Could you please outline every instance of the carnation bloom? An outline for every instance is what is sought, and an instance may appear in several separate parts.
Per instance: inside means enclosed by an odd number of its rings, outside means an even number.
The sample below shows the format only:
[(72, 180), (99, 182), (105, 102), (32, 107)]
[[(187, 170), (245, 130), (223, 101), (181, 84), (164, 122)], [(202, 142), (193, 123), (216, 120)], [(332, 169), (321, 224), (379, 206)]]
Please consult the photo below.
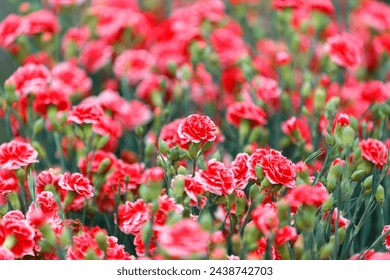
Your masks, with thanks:
[(9, 212), (5, 214), (0, 223), (0, 244), (3, 244), (7, 237), (14, 236), (15, 242), (9, 250), (13, 253), (16, 258), (20, 258), (27, 254), (31, 254), (34, 244), (34, 231), (32, 227), (28, 223), (25, 219), (24, 215), (18, 210), (14, 210)]
[(363, 159), (364, 159), (371, 162), (376, 165), (377, 168), (381, 169), (386, 165), (388, 156), (388, 149), (385, 144), (378, 140), (369, 138), (370, 139), (361, 140), (359, 144), (360, 148), (361, 148), (362, 154)]
[(241, 153), (237, 155), (235, 159), (232, 163), (230, 169), (233, 171), (236, 188), (243, 189), (245, 188), (248, 183), (250, 178), (250, 174), (248, 171), (249, 169), (247, 165), (247, 160), (249, 159), (249, 155), (245, 153)]
[(266, 236), (275, 232), (277, 229), (279, 225), (279, 221), (277, 215), (277, 210), (275, 204), (271, 204), (269, 203), (267, 204), (258, 206), (254, 211), (252, 215), (253, 215), (253, 221), (257, 228)]
[(178, 129), (178, 134), (180, 138), (189, 142), (199, 143), (203, 141), (214, 141), (217, 137), (216, 133), (217, 129), (213, 121), (207, 116), (203, 116), (196, 114), (194, 114), (187, 117), (179, 124)]
[(277, 10), (280, 10), (288, 8), (293, 8), (291, 9), (297, 8), (301, 6), (302, 6), (303, 2), (302, 0), (273, 0), (272, 3), (272, 7)]
[(154, 57), (146, 50), (129, 50), (124, 52), (116, 58), (114, 65), (113, 70), (117, 78), (120, 79), (123, 77), (126, 78), (130, 85), (134, 85), (138, 83), (148, 76), (151, 68), (155, 63)]
[(85, 96), (88, 94), (92, 87), (92, 81), (87, 75), (84, 70), (77, 67), (72, 63), (68, 62), (63, 62), (56, 65), (52, 70), (53, 83), (58, 87), (61, 87), (62, 91), (69, 95), (76, 94), (74, 93), (79, 93)]
[(17, 38), (20, 34), (21, 35), (27, 32), (27, 26), (24, 21), (20, 16), (13, 14), (9, 14), (0, 24), (0, 47), (4, 48), (8, 48)]
[(187, 146), (188, 141), (184, 139), (181, 139), (178, 134), (178, 128), (183, 119), (176, 119), (171, 122), (164, 125), (161, 130), (160, 134), (160, 138), (166, 142), (170, 148), (175, 147), (173, 146), (177, 145), (182, 148), (188, 148), (188, 144)]
[(86, 104), (80, 104), (82, 105), (74, 106), (72, 109), (69, 113), (67, 120), (69, 122), (71, 122), (79, 124), (96, 124), (104, 114), (103, 110), (98, 106), (94, 105)]
[(0, 196), (5, 195), (14, 191), (17, 191), (18, 189), (18, 181), (15, 173), (16, 172), (5, 169), (0, 169)]
[(348, 114), (344, 114), (342, 113), (335, 117), (332, 127), (332, 133), (333, 133), (336, 127), (343, 127), (349, 125), (350, 121)]
[(228, 168), (226, 168), (224, 164), (215, 160), (216, 159), (212, 159), (208, 161), (206, 170), (201, 170), (196, 173), (195, 179), (205, 190), (220, 196), (221, 195), (228, 195), (232, 193), (235, 189), (234, 178), (234, 174), (232, 170)]
[(18, 168), (24, 167), (37, 162), (38, 153), (29, 143), (19, 142), (21, 141), (12, 140), (11, 142), (5, 143), (0, 146), (0, 164), (1, 168), (11, 170), (20, 169)]
[(5, 81), (5, 85), (11, 85), (15, 86), (16, 90), (16, 94), (21, 95), (25, 95), (39, 93), (46, 91), (51, 80), (51, 75), (49, 71), (46, 66), (29, 63), (20, 67)]
[(362, 57), (362, 51), (360, 47), (360, 42), (358, 42), (356, 38), (349, 34), (337, 34), (329, 38), (325, 46), (325, 49), (328, 54), (333, 62), (342, 67), (353, 68), (357, 66), (361, 63)]
[(162, 250), (164, 250), (170, 257), (175, 258), (189, 258), (192, 256), (206, 256), (207, 254), (209, 238), (210, 234), (202, 230), (199, 224), (191, 220), (187, 219), (183, 219), (170, 227), (164, 227), (161, 231), (158, 237), (158, 243)]
[(300, 185), (289, 192), (283, 199), (287, 201), (289, 204), (293, 213), (297, 211), (298, 207), (302, 205), (313, 206), (318, 208), (326, 201), (328, 197), (328, 193), (325, 187), (314, 187), (306, 185)]
[(51, 88), (41, 93), (36, 94), (33, 103), (33, 107), (34, 111), (42, 115), (42, 116), (46, 116), (49, 107), (54, 107), (59, 111), (65, 111), (69, 109), (70, 109), (71, 105), (69, 98), (60, 91), (59, 90), (54, 88)]
[(385, 241), (384, 243), (387, 250), (390, 250), (390, 229), (390, 225), (386, 225), (386, 227), (385, 225), (382, 231), (382, 234), (386, 234), (384, 233), (389, 232), (385, 236)]
[(32, 35), (40, 33), (56, 33), (59, 31), (60, 27), (58, 20), (55, 14), (51, 12), (48, 10), (38, 10), (27, 15), (24, 19), (27, 23), (28, 27), (27, 34)]
[(135, 127), (146, 124), (150, 122), (153, 116), (151, 111), (149, 107), (143, 103), (137, 100), (131, 100), (130, 102), (122, 104), (120, 108), (117, 116), (117, 120), (122, 124), (124, 128), (129, 129), (135, 129)]
[(85, 68), (88, 72), (96, 72), (102, 68), (110, 61), (112, 53), (112, 47), (108, 45), (102, 41), (90, 41), (82, 50), (80, 57), (80, 62)]
[(311, 133), (310, 128), (307, 121), (303, 119), (298, 119), (295, 117), (291, 117), (286, 121), (282, 123), (281, 128), (284, 134), (285, 134), (290, 137), (291, 142), (295, 144), (296, 144), (302, 141), (306, 142), (306, 146), (311, 144)]
[(295, 166), (290, 160), (285, 157), (278, 151), (271, 149), (257, 149), (250, 157), (247, 162), (250, 174), (252, 179), (257, 179), (256, 172), (256, 165), (259, 165), (262, 169), (267, 179), (273, 184), (280, 184), (286, 187), (292, 188), (295, 184)]
[(66, 6), (79, 5), (85, 2), (85, 0), (48, 0), (49, 4), (52, 6), (58, 8), (56, 7)]
[(15, 257), (13, 253), (9, 250), (5, 248), (0, 246), (0, 260), (11, 260), (15, 259)]
[(229, 122), (235, 126), (239, 127), (242, 120), (246, 120), (249, 121), (251, 126), (261, 126), (265, 125), (266, 121), (265, 117), (266, 115), (262, 108), (252, 103), (248, 102), (236, 102), (229, 106), (227, 110), (227, 114), (226, 117)]
[(90, 252), (94, 253), (97, 258), (102, 259), (104, 258), (104, 253), (103, 251), (99, 249), (97, 242), (93, 236), (88, 232), (85, 232), (81, 234), (73, 237), (73, 244), (68, 249), (66, 258), (69, 260), (84, 260), (89, 251)]
[(92, 185), (90, 185), (90, 181), (80, 173), (70, 173), (66, 172), (68, 173), (63, 174), (60, 179), (58, 183), (58, 184), (62, 189), (70, 191), (73, 191), (82, 196), (89, 198), (93, 197), (93, 190), (94, 190)]
[(126, 201), (126, 203), (118, 207), (118, 215), (116, 223), (119, 225), (119, 229), (123, 232), (127, 234), (131, 234), (136, 235), (140, 233), (143, 226), (151, 217), (150, 209), (149, 205), (145, 203), (142, 199), (139, 199), (134, 202)]

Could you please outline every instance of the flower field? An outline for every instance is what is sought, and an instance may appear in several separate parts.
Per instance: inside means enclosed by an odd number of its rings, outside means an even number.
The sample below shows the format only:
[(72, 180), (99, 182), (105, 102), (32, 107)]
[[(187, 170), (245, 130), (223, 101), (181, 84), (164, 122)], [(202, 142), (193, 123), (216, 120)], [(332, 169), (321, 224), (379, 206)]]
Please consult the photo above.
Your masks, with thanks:
[(0, 0), (0, 260), (29, 259), (185, 260), (335, 260), (356, 259), (373, 260), (390, 259), (390, 123), (390, 1), (368, 0), (147, 0), (46, 0), (38, 1)]

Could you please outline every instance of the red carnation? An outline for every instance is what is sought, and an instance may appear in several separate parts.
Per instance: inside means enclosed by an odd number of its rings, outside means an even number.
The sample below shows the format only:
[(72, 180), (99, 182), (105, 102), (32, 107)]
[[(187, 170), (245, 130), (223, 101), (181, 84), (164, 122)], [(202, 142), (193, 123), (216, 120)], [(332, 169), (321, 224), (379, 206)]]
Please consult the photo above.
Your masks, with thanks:
[(377, 168), (381, 169), (386, 165), (388, 157), (388, 149), (385, 144), (378, 140), (369, 138), (370, 139), (362, 140), (360, 141), (359, 145), (361, 149), (363, 159), (364, 159), (371, 162), (376, 165)]
[(235, 126), (239, 127), (242, 120), (248, 120), (252, 126), (262, 126), (266, 124), (266, 114), (261, 107), (255, 105), (255, 104), (248, 102), (236, 102), (228, 107), (226, 117), (229, 122)]
[(18, 169), (29, 165), (38, 162), (37, 158), (39, 153), (28, 143), (20, 142), (21, 141), (12, 140), (11, 142), (2, 144), (0, 147), (0, 166), (5, 169), (12, 170)]
[(256, 166), (259, 165), (263, 170), (264, 174), (267, 178), (272, 184), (280, 184), (286, 187), (294, 188), (295, 182), (295, 166), (290, 160), (285, 157), (278, 151), (271, 149), (257, 149), (255, 153), (252, 154), (248, 160), (248, 166), (250, 174), (252, 179), (256, 179)]
[(206, 256), (207, 254), (209, 238), (210, 235), (201, 228), (199, 224), (191, 220), (187, 219), (183, 219), (170, 227), (166, 227), (162, 229), (158, 237), (159, 246), (172, 257), (177, 258), (188, 258), (194, 255), (201, 256)]
[(138, 200), (134, 202), (126, 201), (126, 203), (118, 207), (118, 220), (117, 222), (121, 231), (127, 234), (131, 234), (136, 235), (140, 233), (143, 226), (151, 217), (149, 205), (145, 203), (142, 199), (138, 199)]
[(81, 174), (79, 173), (71, 173), (73, 174), (67, 172), (67, 173), (63, 174), (60, 179), (58, 183), (58, 184), (61, 188), (69, 191), (73, 191), (82, 196), (89, 198), (93, 197), (93, 186), (91, 185), (89, 180)]
[(276, 231), (279, 225), (279, 220), (277, 216), (277, 210), (275, 204), (271, 204), (269, 203), (267, 204), (258, 206), (254, 211), (253, 214), (253, 221), (257, 228), (266, 236)]
[(60, 91), (58, 89), (50, 88), (50, 89), (41, 93), (36, 94), (33, 103), (33, 108), (35, 111), (43, 116), (46, 116), (48, 108), (51, 106), (56, 107), (58, 111), (65, 111), (69, 109), (71, 105), (69, 98)]
[(68, 122), (73, 122), (81, 125), (82, 124), (96, 124), (100, 119), (104, 113), (102, 109), (99, 106), (86, 104), (80, 104), (82, 105), (74, 106), (72, 109), (67, 118)]
[(215, 160), (216, 159), (210, 159), (207, 164), (207, 170), (201, 170), (196, 174), (195, 179), (205, 190), (218, 195), (228, 195), (232, 193), (235, 189), (234, 178), (234, 172), (230, 169), (226, 168), (224, 164)]
[(198, 143), (204, 141), (214, 141), (217, 137), (216, 133), (217, 129), (213, 121), (207, 116), (202, 116), (197, 114), (193, 114), (184, 119), (178, 126), (178, 134), (181, 139), (186, 140), (190, 142)]
[(337, 34), (329, 38), (325, 46), (325, 49), (333, 62), (342, 67), (347, 67), (353, 68), (357, 66), (361, 63), (362, 57), (362, 51), (359, 43), (356, 38), (351, 35), (347, 34)]

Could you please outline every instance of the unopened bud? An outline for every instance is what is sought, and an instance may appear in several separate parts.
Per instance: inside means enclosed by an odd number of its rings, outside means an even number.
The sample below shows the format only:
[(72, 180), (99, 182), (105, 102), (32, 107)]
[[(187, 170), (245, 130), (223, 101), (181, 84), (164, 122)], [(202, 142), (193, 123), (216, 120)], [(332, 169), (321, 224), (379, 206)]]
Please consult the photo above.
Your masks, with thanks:
[(384, 199), (385, 195), (384, 188), (382, 185), (379, 185), (376, 191), (375, 196), (376, 201), (382, 206), (384, 203)]
[(200, 216), (198, 221), (202, 229), (209, 232), (212, 230), (213, 226), (213, 219), (209, 211), (206, 211)]
[(104, 147), (108, 142), (110, 137), (107, 133), (107, 135), (105, 135), (101, 137), (100, 138), (97, 143), (97, 149), (100, 149)]
[(174, 194), (178, 197), (182, 197), (184, 192), (185, 180), (183, 177), (179, 176), (177, 176), (174, 180), (173, 184), (173, 188)]
[(365, 170), (356, 170), (356, 171), (352, 173), (351, 178), (352, 181), (359, 181), (365, 178), (366, 174)]
[(36, 121), (35, 122), (33, 128), (33, 134), (36, 135), (40, 134), (43, 130), (45, 125), (45, 120), (41, 118)]
[(348, 125), (349, 126), (345, 126), (342, 130), (342, 140), (344, 145), (351, 146), (353, 143), (355, 139), (355, 132), (352, 127)]
[(328, 177), (326, 188), (327, 186), (328, 191), (330, 192), (334, 190), (336, 188), (337, 184), (338, 181), (336, 177), (330, 177), (329, 179)]
[(104, 232), (100, 231), (99, 230), (96, 234), (95, 232), (95, 239), (97, 242), (99, 249), (100, 249), (105, 252), (106, 252), (107, 248), (107, 236)]
[(324, 107), (326, 98), (326, 92), (324, 88), (320, 87), (316, 89), (314, 97), (314, 107), (316, 111), (319, 111)]
[(98, 174), (104, 174), (108, 171), (107, 169), (110, 165), (111, 164), (111, 160), (108, 158), (104, 158), (106, 159), (103, 159), (98, 168)]
[(326, 134), (325, 137), (326, 141), (329, 146), (334, 146), (335, 144), (335, 139), (332, 135), (328, 134)]
[(169, 152), (169, 146), (165, 141), (160, 138), (159, 137), (158, 143), (158, 147), (161, 153), (166, 154)]

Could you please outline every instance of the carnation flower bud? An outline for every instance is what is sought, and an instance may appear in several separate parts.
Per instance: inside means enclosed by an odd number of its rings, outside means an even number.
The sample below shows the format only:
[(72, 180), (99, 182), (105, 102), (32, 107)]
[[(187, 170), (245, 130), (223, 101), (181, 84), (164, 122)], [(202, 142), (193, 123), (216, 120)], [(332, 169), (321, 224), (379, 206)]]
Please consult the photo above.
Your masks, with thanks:
[(60, 237), (60, 244), (65, 247), (66, 246), (70, 245), (72, 242), (72, 233), (71, 229), (67, 228), (63, 231), (63, 232)]
[(325, 136), (326, 141), (329, 146), (334, 146), (335, 144), (335, 138), (331, 135), (327, 133)]
[(364, 170), (366, 174), (367, 176), (367, 174), (371, 174), (373, 170), (373, 164), (367, 161), (362, 161), (357, 167), (357, 169)]
[(41, 119), (36, 120), (33, 127), (33, 134), (36, 135), (40, 134), (43, 130), (45, 125), (45, 120), (43, 118), (39, 118)]
[(379, 185), (376, 191), (375, 196), (376, 201), (382, 206), (383, 206), (384, 202), (384, 195), (385, 197), (384, 187), (381, 185)]
[(338, 97), (332, 97), (327, 103), (325, 107), (325, 111), (329, 113), (330, 115), (334, 115), (335, 111), (336, 112), (340, 102), (340, 97), (336, 96)]
[(242, 245), (241, 239), (240, 236), (241, 235), (235, 234), (232, 237), (232, 239), (233, 251), (235, 255), (239, 255)]
[(98, 256), (90, 249), (89, 248), (84, 258), (86, 260), (99, 260)]
[(206, 231), (211, 232), (213, 228), (213, 219), (209, 211), (206, 211), (200, 216), (198, 221), (202, 229)]
[(303, 235), (299, 235), (297, 240), (296, 241), (294, 245), (294, 253), (296, 257), (296, 259), (301, 259), (302, 256), (304, 252), (304, 237)]
[(173, 61), (169, 61), (167, 66), (168, 70), (170, 73), (171, 74), (174, 76), (176, 76), (176, 73), (178, 68), (177, 64)]
[(144, 243), (146, 245), (150, 238), (153, 233), (153, 226), (151, 221), (145, 223), (141, 231), (141, 234), (142, 240)]
[(244, 215), (247, 204), (247, 201), (245, 197), (246, 196), (242, 197), (236, 196), (236, 201), (235, 199), (236, 205), (236, 216), (240, 219)]
[(74, 191), (68, 191), (65, 197), (64, 202), (64, 206), (65, 208), (71, 205), (73, 202), (76, 196), (76, 192)]
[(244, 139), (249, 135), (250, 131), (250, 121), (245, 119), (241, 119), (239, 127), (239, 135), (240, 143), (243, 144), (244, 144)]
[(103, 250), (105, 253), (107, 249), (107, 236), (104, 232), (100, 231), (99, 230), (96, 234), (95, 232), (95, 239), (97, 242), (99, 249)]
[(316, 89), (314, 97), (314, 107), (316, 111), (320, 111), (323, 107), (325, 103), (326, 97), (326, 92), (324, 88), (320, 87)]
[(267, 177), (264, 177), (264, 178), (261, 183), (261, 187), (262, 189), (266, 189), (272, 186), (271, 182), (269, 181)]
[(330, 242), (326, 244), (320, 249), (320, 259), (325, 260), (330, 258), (332, 254), (334, 246), (334, 242)]
[(308, 98), (310, 96), (312, 88), (311, 90), (311, 83), (309, 81), (305, 81), (302, 86), (301, 90), (301, 94), (303, 98)]
[(16, 210), (20, 210), (21, 209), (21, 205), (17, 192), (14, 191), (8, 194), (8, 200), (12, 208), (12, 209)]
[(336, 125), (342, 127), (346, 126), (350, 124), (350, 120), (348, 115), (346, 114), (340, 114), (337, 119), (336, 121)]
[(180, 176), (177, 176), (174, 180), (173, 184), (173, 188), (174, 194), (178, 197), (182, 197), (184, 192), (184, 184), (185, 186), (184, 178)]
[(26, 172), (24, 171), (25, 170), (21, 168), (16, 171), (16, 175), (20, 184), (24, 184), (26, 177)]
[(258, 164), (257, 163), (255, 170), (256, 176), (259, 180), (263, 180), (264, 178), (264, 173), (262, 167)]
[(351, 178), (352, 181), (359, 181), (366, 177), (366, 171), (364, 170), (356, 170), (356, 171), (352, 173)]
[(177, 173), (181, 175), (187, 175), (188, 173), (187, 169), (183, 166), (179, 166), (177, 170)]
[(52, 247), (56, 246), (57, 242), (57, 238), (56, 235), (50, 225), (46, 222), (41, 226), (40, 225), (39, 230), (42, 234), (44, 238), (45, 243)]
[(364, 188), (367, 189), (367, 190), (372, 188), (373, 175), (372, 175), (368, 177), (364, 180), (363, 185)]
[(97, 149), (102, 149), (108, 142), (110, 137), (107, 133), (107, 135), (105, 135), (101, 137), (100, 138), (97, 143)]
[(301, 229), (302, 231), (309, 232), (313, 230), (315, 224), (316, 216), (316, 211), (317, 211), (316, 207), (303, 205), (301, 214), (296, 217), (297, 227)]
[(348, 126), (344, 127), (342, 131), (342, 138), (343, 144), (347, 146), (351, 146), (353, 143), (355, 139), (355, 132), (352, 127)]
[(322, 204), (322, 209), (324, 212), (328, 211), (333, 208), (334, 203), (334, 199), (333, 194), (331, 194), (327, 197), (329, 198)]
[(338, 240), (340, 245), (344, 242), (346, 235), (346, 228), (344, 227), (339, 227), (337, 233), (338, 231)]
[(282, 223), (288, 221), (289, 221), (290, 217), (289, 216), (290, 207), (288, 203), (285, 203), (282, 199), (282, 202), (279, 202), (277, 206), (277, 210), (278, 218), (281, 224)]
[(32, 141), (31, 146), (32, 144), (32, 146), (38, 153), (39, 158), (45, 159), (46, 157), (47, 159), (47, 154), (45, 150), (38, 141)]
[(327, 186), (326, 184), (327, 189), (329, 192), (333, 191), (336, 187), (338, 181), (336, 177), (331, 177), (327, 179)]
[(98, 174), (104, 174), (108, 171), (107, 169), (110, 165), (111, 164), (111, 160), (108, 158), (106, 158), (102, 160), (98, 168)]
[(17, 239), (12, 235), (8, 235), (5, 239), (2, 245), (2, 247), (10, 250), (11, 249), (16, 245), (17, 241)]
[(343, 169), (344, 169), (343, 165), (339, 164), (335, 164), (330, 167), (328, 175), (328, 178), (335, 177), (338, 179), (340, 179), (343, 173)]
[(253, 225), (246, 227), (244, 232), (243, 239), (244, 243), (247, 245), (248, 251), (251, 251), (257, 248), (258, 246), (257, 242), (261, 235), (260, 231)]

